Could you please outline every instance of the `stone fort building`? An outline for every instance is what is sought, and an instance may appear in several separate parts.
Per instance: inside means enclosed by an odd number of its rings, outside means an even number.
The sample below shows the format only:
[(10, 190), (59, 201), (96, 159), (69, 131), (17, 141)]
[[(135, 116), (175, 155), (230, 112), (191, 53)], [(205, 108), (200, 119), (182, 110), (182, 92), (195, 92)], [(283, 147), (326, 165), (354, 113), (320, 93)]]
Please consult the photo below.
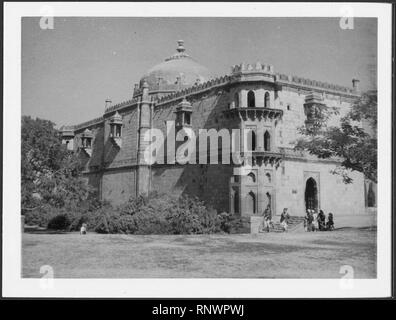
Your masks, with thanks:
[[(298, 128), (303, 125), (317, 105), (323, 105), (339, 108), (340, 117), (346, 114), (354, 100), (359, 98), (358, 80), (352, 79), (352, 88), (277, 73), (272, 65), (260, 64), (241, 64), (233, 66), (230, 74), (213, 78), (209, 70), (199, 64), (185, 52), (183, 41), (178, 41), (177, 52), (149, 70), (135, 86), (130, 100), (115, 104), (107, 99), (104, 115), (87, 122), (61, 128), (63, 139), (68, 148), (78, 151), (85, 168), (85, 174), (90, 184), (96, 188), (101, 199), (105, 199), (117, 204), (127, 201), (130, 197), (154, 191), (167, 192), (197, 196), (220, 212), (225, 211), (248, 217), (261, 214), (267, 205), (271, 205), (273, 213), (279, 215), (284, 207), (288, 208), (291, 215), (302, 216), (307, 208), (319, 209), (339, 215), (359, 215), (376, 206), (376, 187), (360, 173), (352, 172), (353, 183), (348, 185), (343, 183), (340, 177), (330, 172), (338, 165), (337, 160), (323, 160), (293, 150)], [(169, 119), (176, 122), (176, 131), (189, 127), (198, 135), (198, 129), (250, 129), (252, 165), (245, 175), (234, 175), (235, 164), (185, 164), (171, 163), (149, 165), (143, 161), (143, 153), (148, 143), (143, 140), (143, 133), (151, 128), (161, 129), (166, 137), (166, 123)], [(334, 116), (330, 121), (335, 125), (339, 118)]]

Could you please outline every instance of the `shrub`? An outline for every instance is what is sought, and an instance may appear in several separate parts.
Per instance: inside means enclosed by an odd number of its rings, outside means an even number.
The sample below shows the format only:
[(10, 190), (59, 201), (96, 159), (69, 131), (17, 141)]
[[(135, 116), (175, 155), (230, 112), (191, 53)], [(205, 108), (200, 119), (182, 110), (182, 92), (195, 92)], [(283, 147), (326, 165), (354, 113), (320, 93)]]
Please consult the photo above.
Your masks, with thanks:
[(140, 197), (130, 200), (125, 204), (115, 209), (101, 213), (101, 221), (95, 230), (100, 233), (121, 233), (144, 234), (194, 234), (213, 233), (221, 231), (220, 224), (221, 221), (215, 209), (207, 209), (203, 201), (188, 196), (178, 197), (167, 194), (152, 194), (147, 197)]
[(50, 220), (47, 227), (49, 228), (47, 229), (60, 230), (64, 230), (68, 229), (70, 225), (70, 221), (68, 215), (63, 213), (57, 215)]
[(25, 224), (30, 225), (36, 225), (40, 227), (47, 227), (48, 224), (50, 220), (56, 216), (58, 212), (58, 209), (53, 207), (49, 205), (44, 205), (31, 210), (26, 210), (24, 215), (25, 217)]
[(110, 211), (111, 206), (105, 202), (93, 201), (95, 202), (86, 202), (61, 208), (55, 207), (47, 204), (30, 211), (26, 211), (25, 216), (25, 223), (29, 225), (36, 225), (50, 229), (73, 231), (77, 231), (81, 227), (82, 223), (87, 223), (88, 230), (94, 230), (99, 222), (100, 215), (100, 210), (106, 209)]
[(230, 233), (236, 233), (243, 228), (242, 220), (241, 218), (234, 215), (226, 212), (222, 212), (219, 216), (220, 224), (220, 228), (223, 232)]
[(113, 207), (109, 203), (93, 200), (61, 208), (46, 205), (26, 213), (25, 218), (26, 223), (58, 230), (78, 231), (83, 222), (87, 224), (88, 230), (94, 230), (99, 233), (152, 234), (206, 234), (222, 232), (232, 233), (237, 231), (242, 226), (241, 219), (224, 212), (219, 215), (215, 209), (206, 207), (205, 203), (197, 198), (186, 196), (179, 197), (172, 195), (155, 193), (145, 197), (132, 198), (127, 202), (117, 207)]

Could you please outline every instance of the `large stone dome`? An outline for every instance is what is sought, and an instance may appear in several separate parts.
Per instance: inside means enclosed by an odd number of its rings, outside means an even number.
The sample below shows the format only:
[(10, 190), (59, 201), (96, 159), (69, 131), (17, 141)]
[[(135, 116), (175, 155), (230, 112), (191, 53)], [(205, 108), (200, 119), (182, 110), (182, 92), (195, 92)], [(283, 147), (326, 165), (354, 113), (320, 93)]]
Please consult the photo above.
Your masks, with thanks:
[(182, 40), (178, 41), (177, 53), (176, 53), (168, 58), (163, 62), (153, 67), (149, 70), (146, 73), (140, 80), (140, 84), (142, 87), (143, 82), (146, 81), (151, 91), (176, 90), (192, 86), (197, 83), (201, 83), (210, 79), (210, 73), (208, 69), (198, 63), (186, 53)]

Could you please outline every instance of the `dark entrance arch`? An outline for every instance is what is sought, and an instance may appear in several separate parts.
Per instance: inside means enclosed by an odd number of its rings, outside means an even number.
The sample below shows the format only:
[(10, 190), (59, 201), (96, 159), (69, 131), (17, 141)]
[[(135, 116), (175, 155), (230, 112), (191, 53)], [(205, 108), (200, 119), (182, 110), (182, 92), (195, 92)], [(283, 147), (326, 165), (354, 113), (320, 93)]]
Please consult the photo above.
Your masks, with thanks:
[(305, 203), (306, 209), (311, 209), (317, 211), (318, 209), (318, 189), (316, 181), (313, 178), (309, 178), (306, 182), (305, 195)]
[(368, 207), (374, 207), (376, 206), (375, 195), (373, 188), (373, 183), (370, 182), (368, 191), (367, 198)]

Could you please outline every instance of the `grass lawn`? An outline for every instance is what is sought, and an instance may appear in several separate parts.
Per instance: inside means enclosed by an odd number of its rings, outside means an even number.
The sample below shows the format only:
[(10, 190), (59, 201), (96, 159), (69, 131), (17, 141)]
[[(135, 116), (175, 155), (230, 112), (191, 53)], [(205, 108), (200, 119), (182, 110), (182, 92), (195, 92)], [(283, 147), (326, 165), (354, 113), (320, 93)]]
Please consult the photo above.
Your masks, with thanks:
[(39, 271), (42, 265), (53, 266), (55, 278), (223, 278), (340, 278), (340, 266), (345, 265), (353, 266), (355, 278), (376, 278), (376, 230), (346, 228), (331, 232), (299, 233), (275, 233), (252, 235), (109, 235), (90, 233), (82, 237), (77, 233), (51, 234), (47, 233), (24, 233), (22, 244), (22, 277), (38, 278), (42, 276)]

